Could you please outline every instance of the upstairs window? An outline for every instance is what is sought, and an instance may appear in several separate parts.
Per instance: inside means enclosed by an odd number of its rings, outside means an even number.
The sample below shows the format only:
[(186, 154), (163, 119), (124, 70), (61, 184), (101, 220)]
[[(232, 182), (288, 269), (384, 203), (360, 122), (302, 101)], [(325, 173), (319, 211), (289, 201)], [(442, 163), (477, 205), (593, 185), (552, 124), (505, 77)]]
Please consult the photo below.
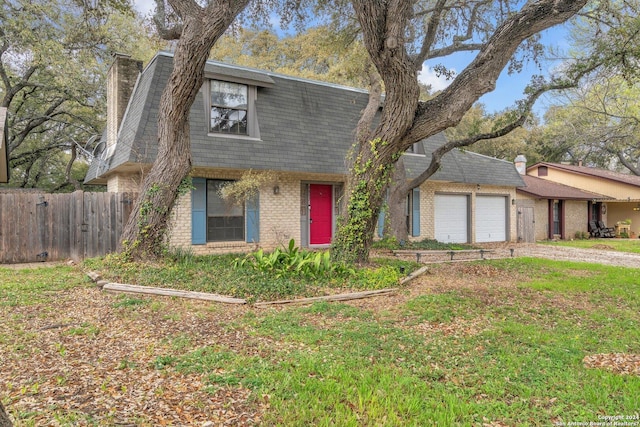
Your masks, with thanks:
[(219, 133), (237, 135), (248, 135), (248, 86), (242, 84), (227, 82), (216, 80), (210, 80), (211, 98), (210, 132)]

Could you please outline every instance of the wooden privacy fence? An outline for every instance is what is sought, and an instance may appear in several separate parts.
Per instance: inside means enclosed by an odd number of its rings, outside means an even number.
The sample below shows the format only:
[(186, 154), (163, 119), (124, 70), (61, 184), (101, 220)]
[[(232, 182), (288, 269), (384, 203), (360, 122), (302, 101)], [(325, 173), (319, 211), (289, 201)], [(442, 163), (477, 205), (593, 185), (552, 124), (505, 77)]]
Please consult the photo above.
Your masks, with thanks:
[(131, 211), (135, 193), (88, 193), (80, 191), (68, 194), (56, 194), (21, 192), (0, 193), (0, 263), (18, 263), (72, 259), (77, 260), (104, 255), (117, 249), (122, 231)]

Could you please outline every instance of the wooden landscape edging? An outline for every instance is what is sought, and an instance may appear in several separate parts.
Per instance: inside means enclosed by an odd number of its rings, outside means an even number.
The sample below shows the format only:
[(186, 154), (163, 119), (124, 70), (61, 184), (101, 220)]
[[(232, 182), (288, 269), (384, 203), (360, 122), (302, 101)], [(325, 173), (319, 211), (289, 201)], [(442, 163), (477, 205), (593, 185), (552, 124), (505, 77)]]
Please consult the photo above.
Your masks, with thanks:
[[(185, 298), (241, 305), (247, 304), (246, 300), (232, 297), (202, 292), (175, 290), (175, 289), (153, 287), (109, 282), (101, 279), (100, 273), (92, 272), (86, 272), (91, 280), (96, 283), (98, 287), (104, 291), (166, 296)], [(291, 305), (308, 304), (319, 301), (346, 301), (395, 294), (400, 288), (387, 288), (385, 289), (347, 293), (315, 297), (254, 303), (253, 306), (259, 308), (278, 305)], [(399, 285), (403, 285), (417, 277), (423, 274), (428, 270), (428, 266), (424, 266), (413, 272), (399, 281)]]
[(254, 303), (253, 305), (259, 308), (276, 305), (288, 305), (307, 304), (319, 301), (345, 301), (366, 298), (391, 294), (397, 292), (398, 288), (385, 288), (387, 289), (340, 294), (306, 298), (295, 299), (263, 302)]
[(103, 284), (102, 289), (106, 291), (116, 292), (133, 293), (168, 296), (219, 302), (230, 304), (246, 304), (246, 300), (237, 298), (201, 292), (185, 291), (163, 288), (115, 283), (110, 283)]

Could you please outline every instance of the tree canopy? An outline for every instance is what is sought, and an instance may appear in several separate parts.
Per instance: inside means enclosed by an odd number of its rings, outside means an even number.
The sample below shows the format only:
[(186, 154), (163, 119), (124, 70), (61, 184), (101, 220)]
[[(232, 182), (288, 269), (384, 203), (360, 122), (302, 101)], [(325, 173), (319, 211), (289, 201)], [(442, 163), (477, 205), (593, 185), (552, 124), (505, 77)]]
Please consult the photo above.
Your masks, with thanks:
[[(155, 47), (141, 23), (134, 15), (127, 1), (103, 1), (92, 7), (70, 0), (40, 0), (34, 1), (10, 0), (2, 3), (0, 10), (0, 106), (8, 108), (8, 137), (9, 159), (12, 175), (11, 186), (36, 187), (54, 191), (69, 188), (79, 188), (87, 168), (86, 161), (94, 147), (87, 141), (95, 141), (104, 126), (105, 108), (105, 76), (113, 52), (130, 52), (141, 57), (148, 57)], [(85, 160), (79, 162), (75, 161), (78, 156)]]

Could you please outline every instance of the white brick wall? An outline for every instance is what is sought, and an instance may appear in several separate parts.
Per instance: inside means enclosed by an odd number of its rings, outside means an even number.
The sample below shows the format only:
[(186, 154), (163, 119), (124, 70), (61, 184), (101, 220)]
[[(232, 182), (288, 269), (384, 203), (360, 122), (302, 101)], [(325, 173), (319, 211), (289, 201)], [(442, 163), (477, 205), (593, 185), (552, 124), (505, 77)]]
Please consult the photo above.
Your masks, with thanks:
[[(287, 243), (292, 237), (299, 245), (301, 241), (301, 184), (310, 182), (342, 184), (344, 177), (338, 175), (332, 176), (323, 175), (283, 174), (279, 173), (275, 182), (266, 184), (260, 191), (260, 242), (257, 244), (241, 242), (212, 242), (202, 245), (191, 245), (191, 192), (178, 199), (172, 211), (168, 233), (168, 244), (174, 247), (191, 248), (195, 254), (240, 252), (246, 252), (254, 250), (259, 246), (268, 250)], [(475, 196), (493, 194), (507, 196), (509, 201), (515, 197), (515, 190), (506, 187), (480, 186), (468, 184), (456, 184), (440, 182), (427, 182), (421, 186), (420, 197), (420, 218), (421, 236), (410, 239), (417, 240), (434, 237), (434, 198), (436, 193), (462, 194), (471, 195), (471, 222), (470, 237), (475, 236)], [(137, 191), (139, 180), (135, 174), (125, 175), (121, 174), (110, 177), (108, 183), (108, 191)], [(240, 179), (243, 170), (217, 170), (195, 169), (191, 176), (213, 179)], [(509, 204), (509, 240), (516, 241), (516, 207)], [(278, 187), (278, 194), (274, 194), (274, 185)]]
[(107, 192), (138, 192), (140, 187), (141, 179), (139, 174), (126, 174), (120, 173), (109, 176), (107, 180)]

